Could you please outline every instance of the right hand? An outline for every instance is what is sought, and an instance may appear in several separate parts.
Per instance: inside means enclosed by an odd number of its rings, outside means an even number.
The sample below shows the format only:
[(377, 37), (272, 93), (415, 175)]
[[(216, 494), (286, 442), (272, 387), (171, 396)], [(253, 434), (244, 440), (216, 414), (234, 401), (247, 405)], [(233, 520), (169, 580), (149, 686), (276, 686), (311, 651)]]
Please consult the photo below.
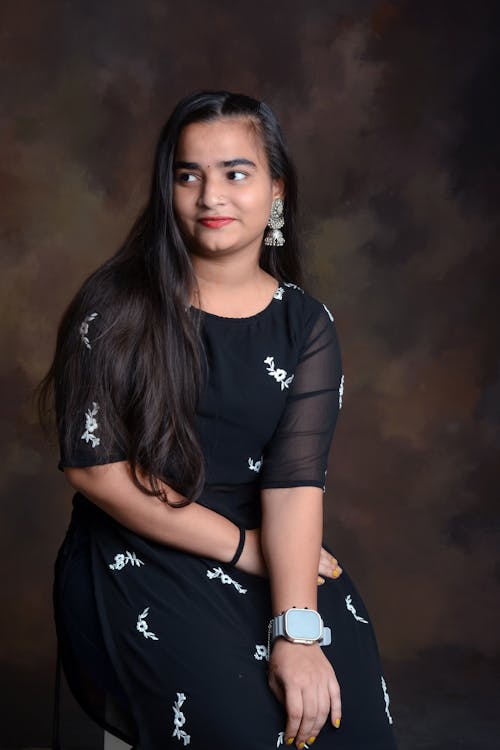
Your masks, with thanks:
[[(243, 551), (235, 567), (248, 573), (265, 577), (267, 577), (268, 573), (265, 561), (262, 553), (260, 537), (261, 533), (260, 527), (253, 529), (247, 529)], [(342, 569), (336, 558), (331, 555), (324, 547), (321, 547), (318, 573), (318, 586), (325, 582), (323, 576), (335, 579), (342, 573)]]

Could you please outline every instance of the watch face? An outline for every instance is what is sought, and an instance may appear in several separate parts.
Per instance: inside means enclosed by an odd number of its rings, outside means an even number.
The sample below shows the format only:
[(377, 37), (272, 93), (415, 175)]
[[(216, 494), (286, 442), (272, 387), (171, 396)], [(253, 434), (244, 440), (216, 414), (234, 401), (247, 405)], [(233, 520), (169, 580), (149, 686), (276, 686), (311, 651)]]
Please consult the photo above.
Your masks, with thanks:
[(289, 637), (293, 638), (308, 639), (319, 639), (321, 635), (321, 630), (320, 619), (318, 615), (315, 611), (304, 609), (291, 609), (286, 612), (285, 617), (285, 629)]

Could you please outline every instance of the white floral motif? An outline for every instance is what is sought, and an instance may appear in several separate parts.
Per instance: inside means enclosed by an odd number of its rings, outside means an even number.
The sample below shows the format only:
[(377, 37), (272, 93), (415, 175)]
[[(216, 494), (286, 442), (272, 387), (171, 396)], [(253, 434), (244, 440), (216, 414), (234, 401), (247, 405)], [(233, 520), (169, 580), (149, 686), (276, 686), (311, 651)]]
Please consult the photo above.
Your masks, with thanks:
[(356, 610), (353, 604), (352, 603), (352, 595), (350, 594), (345, 597), (346, 606), (348, 610), (352, 613), (355, 619), (366, 624), (368, 624), (367, 620), (357, 615)]
[(143, 634), (146, 639), (159, 640), (159, 638), (155, 634), (148, 630), (148, 623), (146, 622), (146, 618), (149, 612), (149, 606), (138, 616), (138, 620), (136, 626), (137, 630)]
[(343, 408), (342, 407), (342, 400), (344, 388), (344, 374), (342, 374), (342, 375), (339, 388), (339, 409)]
[(334, 317), (330, 311), (324, 303), (322, 303), (324, 308), (328, 314), (332, 322), (334, 321)]
[(89, 323), (95, 319), (98, 315), (98, 313), (93, 313), (87, 316), (86, 316), (80, 326), (79, 331), (81, 338), (82, 342), (85, 344), (88, 349), (92, 348), (89, 340), (87, 335), (89, 330)]
[(276, 369), (274, 362), (274, 357), (268, 356), (264, 361), (268, 366), (268, 374), (275, 378), (276, 381), (280, 383), (281, 389), (288, 388), (294, 377), (294, 374), (293, 374), (287, 378), (287, 374), (286, 370), (280, 368)]
[(256, 473), (260, 472), (262, 466), (263, 460), (263, 456), (261, 456), (259, 460), (255, 461), (250, 457), (248, 459), (248, 463), (249, 469), (256, 472)]
[(254, 658), (257, 660), (261, 660), (264, 659), (268, 660), (268, 655), (267, 646), (262, 644), (256, 644), (256, 650), (254, 654)]
[(88, 409), (85, 415), (86, 423), (85, 428), (86, 426), (85, 432), (81, 435), (81, 439), (86, 441), (87, 443), (91, 443), (94, 448), (100, 444), (100, 438), (93, 434), (98, 428), (98, 423), (95, 417), (99, 409), (99, 405), (95, 402), (92, 402), (92, 409)]
[(114, 564), (109, 564), (109, 568), (113, 570), (120, 570), (126, 566), (129, 562), (133, 566), (137, 565), (139, 567), (145, 563), (138, 558), (134, 552), (130, 552), (126, 549), (125, 554), (121, 553), (114, 555)]
[(174, 718), (174, 729), (172, 736), (182, 740), (185, 746), (190, 743), (190, 735), (180, 728), (184, 725), (186, 720), (184, 714), (180, 709), (186, 699), (185, 694), (177, 692), (177, 701), (173, 704)]
[(387, 690), (386, 683), (383, 676), (381, 674), (381, 679), (382, 687), (384, 694), (385, 705), (385, 709), (388, 719), (389, 723), (392, 724), (393, 720), (388, 708), (390, 700), (389, 697)]
[(243, 588), (239, 583), (235, 581), (227, 574), (223, 572), (222, 568), (218, 567), (214, 567), (212, 571), (207, 569), (207, 575), (210, 579), (219, 578), (223, 584), (233, 584), (238, 591), (243, 594), (247, 592), (247, 589)]
[(277, 299), (281, 301), (283, 297), (284, 291), (283, 287), (279, 286), (277, 290), (275, 292), (273, 296), (274, 299)]
[(284, 285), (298, 290), (304, 293), (304, 291), (301, 287), (289, 282), (284, 282)]
[(327, 469), (325, 469), (324, 476), (324, 478), (325, 482), (323, 486), (323, 493), (327, 492), (326, 491), (326, 481)]

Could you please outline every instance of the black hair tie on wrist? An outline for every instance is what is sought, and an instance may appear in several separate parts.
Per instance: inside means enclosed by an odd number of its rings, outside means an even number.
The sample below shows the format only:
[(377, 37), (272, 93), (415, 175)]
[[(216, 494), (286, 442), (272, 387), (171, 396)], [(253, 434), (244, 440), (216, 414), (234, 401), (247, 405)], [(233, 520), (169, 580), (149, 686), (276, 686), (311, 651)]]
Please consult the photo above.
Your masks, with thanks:
[(241, 555), (244, 546), (245, 540), (245, 527), (239, 527), (240, 531), (240, 536), (239, 543), (234, 556), (228, 565), (235, 565), (239, 559)]

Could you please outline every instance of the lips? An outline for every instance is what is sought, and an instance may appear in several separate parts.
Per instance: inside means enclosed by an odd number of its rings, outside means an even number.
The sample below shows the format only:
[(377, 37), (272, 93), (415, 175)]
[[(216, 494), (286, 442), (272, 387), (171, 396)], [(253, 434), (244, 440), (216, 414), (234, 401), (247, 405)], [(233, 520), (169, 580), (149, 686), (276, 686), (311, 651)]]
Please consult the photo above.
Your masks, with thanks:
[(235, 220), (231, 217), (207, 217), (199, 220), (202, 225), (211, 228), (218, 228), (226, 225)]

